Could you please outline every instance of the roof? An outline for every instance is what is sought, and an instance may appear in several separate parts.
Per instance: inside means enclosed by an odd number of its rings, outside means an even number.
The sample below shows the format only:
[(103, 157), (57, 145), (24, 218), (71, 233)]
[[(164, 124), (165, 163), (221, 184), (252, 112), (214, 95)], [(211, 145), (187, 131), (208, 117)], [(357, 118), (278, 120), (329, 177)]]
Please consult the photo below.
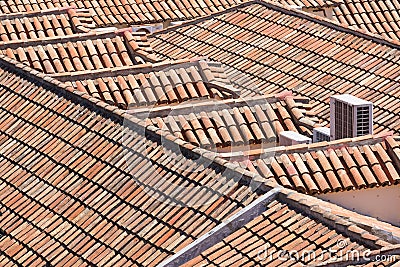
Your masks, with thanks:
[(81, 71), (89, 71), (115, 67), (132, 66), (148, 62), (154, 62), (156, 59), (152, 52), (151, 48), (144, 33), (133, 33), (128, 29), (114, 31), (79, 33), (77, 34), (36, 39), (5, 42), (0, 42), (0, 53), (34, 68), (47, 74), (66, 74)]
[(117, 0), (105, 1), (93, 0), (89, 1), (77, 0), (44, 0), (39, 2), (35, 1), (25, 1), (5, 0), (0, 7), (0, 11), (3, 13), (32, 11), (39, 11), (43, 9), (73, 5), (80, 9), (89, 9), (96, 24), (100, 27), (115, 25), (127, 25), (155, 23), (171, 20), (176, 21), (190, 20), (198, 17), (225, 10), (243, 2), (240, 0), (218, 0), (208, 1), (202, 0), (188, 1), (174, 0), (170, 1), (160, 0), (153, 1), (147, 0), (142, 1), (136, 0), (126, 0), (121, 1)]
[[(250, 207), (247, 214), (242, 211), (232, 217), (227, 223), (225, 229), (217, 227), (205, 237), (200, 239), (166, 261), (162, 266), (312, 266), (320, 263), (335, 259), (356, 257), (358, 251), (362, 261), (362, 255), (367, 256), (367, 250), (373, 255), (379, 255), (391, 251), (397, 251), (399, 247), (385, 241), (380, 237), (361, 227), (360, 223), (369, 221), (367, 217), (357, 220), (350, 220), (352, 212), (347, 211), (348, 219), (335, 213), (340, 208), (333, 206), (327, 207), (325, 202), (308, 196), (300, 195), (295, 195), (290, 191), (283, 190), (274, 197), (267, 198), (262, 207), (256, 206)], [(198, 249), (197, 253), (189, 249), (194, 246)], [(390, 227), (392, 231), (397, 232), (396, 227)]]
[(338, 5), (343, 2), (341, 1), (343, 0), (271, 0), (267, 1), (270, 2), (274, 3), (274, 2), (278, 3), (282, 5), (286, 5), (298, 7), (307, 8), (316, 8), (333, 7)]
[(304, 144), (279, 148), (274, 149), (274, 154), (263, 152), (268, 156), (264, 157), (262, 152), (258, 155), (254, 155), (250, 165), (247, 164), (248, 169), (264, 177), (275, 180), (281, 185), (308, 194), (317, 194), (394, 185), (400, 184), (400, 140), (396, 139), (391, 136), (367, 136), (350, 139), (343, 139), (335, 141), (310, 144)]
[(214, 99), (221, 99), (237, 97), (239, 92), (230, 86), (223, 69), (217, 62), (209, 62), (203, 59), (187, 59), (189, 60), (170, 61), (166, 61), (154, 64), (149, 63), (136, 65), (132, 67), (107, 68), (99, 71), (83, 72), (58, 74), (53, 76), (80, 91), (85, 92), (97, 98), (125, 109), (146, 106), (150, 108), (161, 105), (175, 105), (189, 100)]
[(49, 37), (70, 35), (78, 33), (90, 31), (95, 25), (87, 10), (78, 10), (72, 7), (66, 7), (62, 8), (56, 8), (27, 13), (23, 12), (4, 14), (0, 14), (0, 35), (1, 41), (20, 40), (25, 40)]
[(3, 115), (0, 120), (1, 129), (0, 226), (1, 265), (16, 264), (35, 266), (50, 265), (54, 266), (91, 265), (155, 265), (174, 253), (256, 199), (259, 193), (255, 193), (255, 189), (263, 191), (263, 181), (259, 180), (259, 186), (249, 187), (250, 178), (244, 171), (240, 173), (231, 168), (226, 161), (214, 161), (208, 157), (207, 152), (161, 132), (155, 127), (144, 128), (145, 123), (115, 107), (65, 85), (20, 63), (13, 62), (1, 55), (0, 60), (1, 69), (0, 104)]
[(257, 93), (268, 94), (291, 90), (297, 95), (310, 98), (315, 116), (329, 122), (329, 99), (331, 95), (347, 93), (374, 103), (374, 129), (376, 133), (389, 130), (400, 133), (400, 106), (398, 73), (400, 60), (399, 45), (360, 31), (352, 30), (320, 17), (289, 9), (281, 6), (264, 3), (248, 3), (218, 16), (211, 17), (162, 31), (153, 35), (152, 44), (157, 55), (162, 58), (175, 59), (206, 55), (212, 60), (226, 64), (228, 77), (234, 83), (239, 83), (246, 76), (247, 84), (243, 86), (243, 92), (249, 86), (246, 96), (256, 95)]
[(297, 101), (290, 93), (286, 95), (274, 95), (244, 98), (199, 102), (195, 103), (191, 101), (177, 106), (155, 107), (148, 109), (130, 109), (130, 114), (146, 120), (149, 125), (153, 125), (188, 142), (208, 149), (237, 147), (232, 150), (220, 149), (219, 152), (228, 152), (258, 149), (265, 147), (275, 146), (281, 132), (289, 130), (311, 136), (313, 127), (320, 125), (305, 113), (302, 102)]
[(333, 9), (334, 19), (343, 24), (360, 28), (366, 31), (379, 34), (385, 37), (395, 40), (400, 40), (400, 23), (399, 25), (400, 17), (400, 2), (396, 0), (379, 1), (375, 0), (343, 0), (343, 3)]
[[(0, 246), (2, 250), (0, 261), (2, 265), (47, 265), (56, 266), (87, 265), (156, 265), (181, 251), (204, 235), (210, 234), (219, 226), (226, 228), (227, 222), (236, 215), (241, 216), (254, 206), (261, 207), (275, 183), (218, 158), (212, 158), (210, 152), (194, 146), (152, 126), (146, 126), (143, 121), (125, 112), (36, 71), (25, 65), (0, 56), (1, 75), (0, 104), (3, 115), (0, 120), (1, 130), (0, 160), (2, 165), (0, 180)], [(318, 209), (314, 206), (322, 207), (320, 200), (302, 201), (303, 196), (277, 187), (280, 192), (287, 193), (280, 211), (302, 217), (318, 228), (323, 227), (337, 239), (342, 235), (351, 239), (351, 244), (361, 249), (365, 247), (377, 248), (389, 246), (400, 235), (393, 226), (378, 222), (381, 236), (365, 231), (353, 222), (335, 216), (336, 208), (341, 214), (343, 210), (336, 206), (335, 212)], [(281, 224), (286, 225), (294, 220), (287, 220)], [(286, 238), (297, 238), (292, 233)], [(339, 225), (347, 226), (344, 231)], [(303, 205), (308, 207), (297, 211)], [(352, 216), (356, 222), (359, 217)]]

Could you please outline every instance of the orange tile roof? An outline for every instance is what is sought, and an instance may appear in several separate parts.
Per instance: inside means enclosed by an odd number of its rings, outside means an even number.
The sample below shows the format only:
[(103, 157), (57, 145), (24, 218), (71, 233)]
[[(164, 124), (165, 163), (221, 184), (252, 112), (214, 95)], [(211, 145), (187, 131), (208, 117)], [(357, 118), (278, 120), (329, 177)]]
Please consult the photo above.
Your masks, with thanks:
[[(216, 228), (206, 236), (201, 238), (166, 261), (161, 266), (200, 266), (325, 266), (324, 263), (345, 258), (350, 262), (363, 261), (368, 254), (362, 253), (370, 250), (371, 256), (398, 250), (399, 246), (394, 243), (388, 242), (378, 234), (373, 234), (374, 230), (362, 228), (362, 224), (367, 222), (374, 223), (373, 219), (363, 216), (363, 218), (353, 220), (351, 216), (354, 212), (347, 211), (347, 217), (342, 217), (335, 212), (342, 209), (332, 204), (328, 206), (324, 201), (300, 194), (295, 194), (289, 190), (282, 190), (277, 197), (266, 201), (264, 208), (258, 207), (253, 209), (243, 216), (235, 215), (227, 223), (229, 229)], [(378, 223), (379, 226), (373, 226), (376, 231), (381, 226), (389, 228), (387, 234), (398, 233), (398, 227)], [(291, 259), (286, 253), (293, 252)], [(194, 245), (197, 253), (192, 253), (195, 249), (190, 250)], [(356, 259), (357, 251), (360, 259)], [(244, 223), (240, 224), (241, 219)]]
[(127, 67), (109, 68), (98, 71), (88, 72), (80, 72), (54, 75), (57, 79), (61, 80), (74, 87), (79, 91), (86, 92), (95, 97), (107, 102), (123, 108), (146, 107), (152, 107), (162, 105), (175, 105), (189, 100), (222, 99), (237, 97), (238, 92), (233, 88), (229, 87), (229, 83), (225, 77), (224, 70), (218, 63), (210, 62), (200, 59), (189, 59), (171, 62), (167, 61), (154, 64), (141, 64), (131, 67)]
[(343, 0), (343, 3), (334, 9), (334, 19), (343, 24), (357, 27), (370, 32), (380, 34), (383, 36), (396, 40), (400, 40), (400, 2), (397, 0), (380, 1), (376, 0)]
[(55, 266), (90, 265), (139, 265), (154, 266), (250, 203), (259, 196), (248, 186), (250, 177), (234, 171), (225, 161), (212, 162), (205, 151), (181, 141), (176, 141), (172, 135), (164, 135), (160, 145), (161, 133), (155, 126), (144, 129), (145, 124), (134, 117), (85, 93), (80, 92), (30, 68), (0, 56), (0, 80), (2, 84), (0, 96), (1, 115), (0, 124), (0, 229), (1, 265), (15, 263), (32, 266), (42, 266), (48, 264)]
[(160, 0), (112, 0), (108, 1), (92, 0), (49, 0), (35, 1), (9, 0), (5, 0), (0, 7), (0, 12), (4, 13), (34, 11), (39, 11), (43, 9), (73, 5), (81, 9), (89, 9), (92, 15), (94, 20), (98, 26), (123, 25), (127, 25), (153, 23), (171, 20), (175, 21), (188, 20), (213, 13), (225, 10), (243, 2), (242, 0), (212, 0), (214, 1), (198, 0), (189, 1), (183, 0), (174, 0), (170, 1)]
[[(347, 93), (374, 102), (374, 132), (390, 130), (400, 133), (400, 84), (397, 78), (400, 68), (399, 43), (385, 40), (367, 33), (349, 29), (322, 18), (282, 7), (265, 3), (254, 3), (240, 6), (236, 10), (169, 29), (153, 35), (153, 48), (160, 57), (172, 59), (207, 55), (210, 60), (219, 61), (227, 66), (228, 77), (233, 83), (242, 84), (243, 88), (250, 87), (249, 96), (259, 93), (276, 93), (285, 90), (293, 90), (297, 95), (309, 97), (312, 101), (314, 114), (325, 121), (329, 121), (329, 99), (330, 95)], [(241, 75), (245, 75), (244, 83)]]
[(295, 102), (294, 98), (290, 94), (283, 99), (273, 96), (263, 96), (248, 98), (243, 98), (218, 101), (196, 102), (191, 101), (175, 107), (171, 106), (147, 109), (131, 109), (130, 113), (140, 118), (146, 119), (148, 124), (156, 126), (192, 144), (206, 148), (217, 148), (236, 147), (235, 151), (240, 150), (247, 150), (254, 146), (275, 146), (280, 133), (288, 130), (311, 136), (313, 127), (319, 126), (318, 122), (305, 115), (305, 111), (301, 102)]
[[(112, 265), (155, 266), (180, 251), (203, 235), (211, 231), (254, 203), (266, 192), (277, 184), (218, 158), (213, 158), (211, 153), (179, 139), (152, 126), (146, 126), (144, 122), (116, 107), (66, 85), (25, 65), (0, 56), (0, 80), (3, 85), (0, 89), (0, 152), (0, 246), (2, 250), (0, 261), (2, 265), (22, 264), (31, 266)], [(295, 217), (302, 216), (317, 228), (322, 227), (334, 235), (332, 241), (340, 236), (356, 238), (349, 243), (359, 248), (368, 247), (376, 248), (389, 245), (392, 240), (366, 232), (358, 226), (359, 217), (351, 216), (356, 221), (344, 220), (329, 211), (315, 208), (324, 206), (322, 201), (279, 188), (284, 196), (279, 197), (279, 201), (285, 199), (281, 212), (291, 209), (290, 214), (295, 214), (300, 207), (307, 207)], [(391, 225), (378, 223), (383, 236), (400, 236)], [(312, 240), (322, 247), (327, 240), (322, 237)], [(282, 218), (282, 226), (295, 222)], [(292, 233), (285, 238), (288, 242), (297, 236)], [(340, 213), (344, 210), (335, 206)], [(304, 197), (309, 201), (298, 200)], [(316, 230), (315, 235), (322, 234)]]
[(311, 194), (317, 194), (392, 185), (400, 184), (400, 140), (394, 138), (390, 136), (366, 136), (352, 139), (345, 139), (329, 142), (324, 142), (307, 145), (298, 145), (274, 150), (272, 156), (264, 157), (260, 155), (252, 161), (252, 165), (248, 166), (249, 170), (259, 174), (264, 177), (275, 180), (284, 187), (291, 188), (300, 192)]
[[(200, 255), (181, 266), (237, 266), (241, 265), (254, 266), (291, 266), (300, 263), (306, 266), (319, 263), (327, 259), (328, 255), (321, 254), (330, 249), (337, 252), (332, 254), (334, 258), (350, 252), (348, 251), (357, 251), (361, 254), (367, 251), (368, 247), (352, 240), (346, 236), (314, 219), (306, 214), (302, 214), (295, 209), (288, 205), (275, 200), (268, 204), (266, 211), (246, 225), (228, 236), (220, 242), (208, 249), (204, 251)], [(299, 260), (291, 259), (278, 255), (284, 251), (295, 251), (299, 253)], [(309, 253), (309, 251), (315, 251), (316, 255), (315, 259), (305, 257), (301, 258), (302, 253)]]
[(72, 7), (66, 7), (62, 8), (56, 8), (33, 12), (24, 12), (5, 14), (0, 14), (0, 37), (1, 41), (20, 40), (25, 40), (49, 37), (72, 35), (73, 34), (90, 31), (95, 25), (87, 10), (77, 10)]
[(79, 71), (89, 71), (115, 67), (132, 66), (148, 62), (154, 62), (157, 60), (153, 53), (151, 48), (144, 33), (132, 33), (128, 28), (123, 30), (100, 32), (101, 33), (92, 32), (61, 36), (24, 40), (20, 40), (4, 42), (0, 42), (0, 53), (34, 68), (47, 74), (66, 74)]

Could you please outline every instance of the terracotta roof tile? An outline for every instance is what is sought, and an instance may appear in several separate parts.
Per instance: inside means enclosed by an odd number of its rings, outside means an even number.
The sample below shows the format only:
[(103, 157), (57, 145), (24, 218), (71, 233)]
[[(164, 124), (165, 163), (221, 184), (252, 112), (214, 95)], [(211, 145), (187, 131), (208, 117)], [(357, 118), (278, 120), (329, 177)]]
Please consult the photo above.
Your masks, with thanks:
[(371, 33), (376, 33), (391, 39), (398, 40), (400, 39), (400, 29), (399, 20), (400, 16), (399, 9), (400, 5), (397, 0), (382, 1), (350, 0), (343, 0), (343, 3), (334, 8), (334, 19), (339, 22), (346, 25), (360, 28)]
[[(288, 113), (296, 113), (301, 118), (306, 116), (298, 109), (301, 104), (293, 101), (291, 108), (287, 103), (287, 98), (294, 99), (291, 95), (282, 100), (274, 96), (232, 99), (228, 100), (217, 100), (196, 102), (192, 101), (186, 103), (184, 102), (175, 107), (170, 105), (163, 107), (156, 107), (137, 109), (131, 109), (129, 113), (142, 118), (146, 118), (148, 124), (157, 126), (163, 130), (171, 133), (180, 138), (195, 145), (207, 148), (221, 148), (220, 152), (228, 152), (222, 148), (235, 147), (241, 147), (241, 150), (255, 149), (269, 144), (275, 146), (280, 132), (290, 130), (304, 134), (312, 133), (312, 129), (316, 123), (307, 125), (299, 121), (296, 117), (292, 118)], [(307, 126), (304, 132), (300, 127), (301, 124)]]
[(179, 0), (167, 1), (163, 0), (151, 1), (147, 0), (143, 1), (135, 0), (117, 0), (105, 1), (97, 0), (93, 1), (77, 0), (43, 0), (39, 2), (35, 1), (23, 1), (5, 0), (0, 7), (0, 13), (6, 13), (34, 11), (39, 11), (45, 9), (57, 7), (63, 7), (71, 5), (75, 6), (80, 9), (88, 9), (97, 25), (101, 27), (113, 25), (126, 25), (155, 23), (166, 21), (177, 21), (190, 20), (198, 17), (207, 15), (233, 7), (243, 2), (242, 0), (225, 0), (211, 1), (199, 0), (191, 1)]
[[(97, 98), (125, 109), (139, 107), (178, 104), (190, 100), (218, 99), (235, 98), (239, 93), (229, 85), (227, 80), (217, 77), (223, 69), (212, 62), (207, 62), (201, 59), (191, 59), (172, 62), (168, 61), (152, 64), (139, 64), (135, 66), (109, 67), (97, 71), (87, 72), (63, 73), (52, 75), (63, 81), (82, 92), (86, 92)], [(210, 65), (214, 66), (211, 72)]]
[(368, 136), (369, 139), (364, 138), (360, 139), (351, 139), (347, 142), (343, 140), (335, 145), (332, 141), (325, 144), (303, 145), (289, 147), (279, 150), (275, 149), (273, 158), (265, 157), (261, 156), (260, 158), (253, 161), (253, 166), (257, 173), (265, 177), (274, 179), (283, 186), (310, 194), (317, 194), (330, 192), (341, 191), (371, 187), (395, 185), (400, 183), (400, 171), (399, 167), (400, 159), (400, 154), (395, 154), (400, 143), (391, 137), (384, 138), (377, 136)]
[(1, 41), (20, 40), (25, 40), (49, 37), (71, 35), (73, 34), (90, 31), (95, 25), (94, 24), (87, 15), (85, 10), (77, 10), (72, 7), (48, 9), (41, 11), (27, 13), (23, 12), (4, 14), (0, 14), (0, 35)]
[[(2, 256), (0, 260), (21, 264), (62, 266), (69, 265), (156, 265), (259, 197), (247, 186), (249, 178), (237, 172), (244, 184), (239, 184), (225, 174), (222, 165), (207, 165), (208, 158), (202, 156), (206, 151), (192, 147), (184, 142), (174, 142), (171, 135), (164, 135), (165, 144), (158, 143), (160, 136), (156, 127), (149, 127), (144, 131), (144, 123), (129, 115), (117, 116), (117, 108), (77, 91), (61, 83), (20, 64), (16, 67), (11, 65), (7, 58), (2, 57), (0, 79), (3, 83), (0, 104), (3, 108), (0, 124), (1, 152), (0, 207), (1, 211), (0, 220)], [(160, 183), (160, 178), (178, 182), (183, 190), (194, 190), (194, 194), (175, 194), (171, 183)], [(129, 127), (123, 125), (123, 118), (130, 121)], [(177, 145), (181, 151), (187, 150), (187, 155), (175, 150)], [(126, 135), (126, 141), (121, 141), (121, 134)], [(124, 153), (129, 160), (125, 161)], [(36, 85), (41, 80), (41, 86)]]
[(2, 53), (27, 65), (48, 74), (57, 74), (60, 76), (71, 73), (118, 67), (139, 65), (148, 62), (155, 62), (156, 58), (152, 52), (144, 33), (131, 33), (128, 29), (113, 32), (111, 31), (100, 33), (90, 32), (63, 36), (59, 37), (57, 36), (40, 39), (20, 40), (8, 42), (1, 42), (0, 47)]
[(399, 67), (398, 42), (385, 40), (377, 36), (344, 27), (331, 22), (329, 20), (265, 3), (254, 3), (240, 6), (237, 10), (226, 12), (222, 15), (207, 18), (157, 33), (153, 35), (153, 48), (161, 58), (175, 59), (207, 55), (210, 60), (218, 61), (226, 65), (228, 77), (234, 86), (242, 89), (242, 96), (251, 96), (259, 94), (277, 93), (286, 90), (293, 90), (296, 95), (309, 97), (313, 106), (312, 113), (320, 119), (329, 121), (329, 99), (331, 95), (348, 93), (375, 103), (374, 114), (374, 132), (381, 132), (389, 129), (399, 133), (399, 117), (400, 105), (397, 75)]
[[(309, 197), (304, 197), (301, 203), (308, 203), (308, 206), (298, 205), (298, 201), (291, 201), (287, 196), (291, 194), (284, 193), (284, 195), (266, 204), (265, 211), (251, 219), (248, 223), (237, 228), (230, 226), (230, 230), (225, 237), (220, 240), (213, 238), (213, 233), (210, 234), (209, 243), (205, 246), (200, 243), (198, 247), (200, 251), (199, 256), (183, 252), (182, 257), (176, 259), (175, 263), (181, 259), (187, 261), (180, 266), (253, 266), (257, 265), (264, 266), (300, 266), (320, 264), (332, 259), (339, 258), (348, 253), (357, 251), (361, 254), (366, 251), (380, 252), (391, 248), (390, 243), (378, 241), (380, 238), (363, 229), (354, 222), (336, 215), (336, 207), (325, 208), (323, 203), (319, 200), (314, 200)], [(331, 229), (332, 223), (342, 224), (346, 230)], [(329, 250), (334, 250), (337, 256), (331, 258), (323, 253)], [(284, 252), (288, 253), (290, 251), (296, 251), (297, 257), (282, 256)], [(318, 204), (322, 204), (321, 209), (314, 209)], [(366, 242), (363, 238), (368, 236), (370, 240)], [(322, 214), (326, 220), (320, 221)], [(220, 230), (215, 228), (214, 233)], [(315, 252), (314, 256), (308, 255)]]

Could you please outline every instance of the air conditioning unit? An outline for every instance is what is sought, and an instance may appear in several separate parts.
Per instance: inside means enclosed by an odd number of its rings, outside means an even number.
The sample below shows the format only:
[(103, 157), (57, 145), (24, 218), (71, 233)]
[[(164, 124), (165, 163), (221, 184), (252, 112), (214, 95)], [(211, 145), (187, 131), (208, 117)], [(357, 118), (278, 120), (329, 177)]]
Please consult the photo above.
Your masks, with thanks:
[(279, 145), (282, 146), (289, 146), (299, 144), (310, 144), (311, 142), (311, 138), (293, 131), (282, 131), (279, 136)]
[(373, 103), (369, 102), (348, 94), (332, 96), (330, 100), (330, 134), (331, 140), (335, 140), (345, 138), (351, 138), (371, 134), (373, 134)]
[(330, 141), (330, 128), (326, 127), (317, 127), (313, 129), (313, 143), (321, 142), (326, 141)]

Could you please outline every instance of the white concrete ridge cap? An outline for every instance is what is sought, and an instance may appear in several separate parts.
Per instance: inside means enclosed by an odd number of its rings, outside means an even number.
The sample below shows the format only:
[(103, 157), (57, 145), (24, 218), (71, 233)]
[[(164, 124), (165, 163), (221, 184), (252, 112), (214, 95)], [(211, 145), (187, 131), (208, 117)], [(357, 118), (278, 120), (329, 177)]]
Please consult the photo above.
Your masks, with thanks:
[(274, 200), (277, 199), (278, 194), (282, 189), (278, 187), (270, 190), (256, 200), (251, 204), (245, 207), (237, 213), (208, 232), (163, 262), (156, 267), (176, 267), (182, 265), (196, 257), (209, 248), (220, 242), (225, 238), (242, 227), (267, 210), (267, 205)]

